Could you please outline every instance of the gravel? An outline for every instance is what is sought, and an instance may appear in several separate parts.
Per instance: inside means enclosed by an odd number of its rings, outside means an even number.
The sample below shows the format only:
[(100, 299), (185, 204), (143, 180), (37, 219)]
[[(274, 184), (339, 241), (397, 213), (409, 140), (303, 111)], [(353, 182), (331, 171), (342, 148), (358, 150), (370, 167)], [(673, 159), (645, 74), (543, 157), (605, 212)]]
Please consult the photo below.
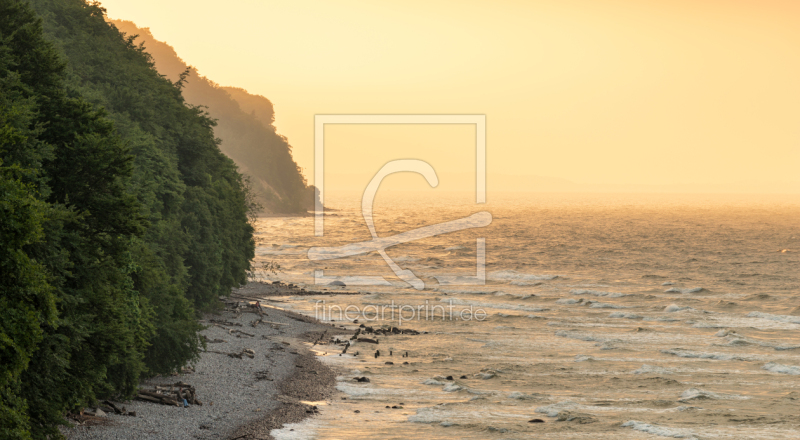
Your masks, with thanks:
[[(109, 414), (101, 425), (66, 428), (61, 431), (71, 440), (88, 439), (188, 439), (269, 438), (269, 431), (280, 427), (285, 423), (294, 423), (314, 413), (314, 408), (299, 401), (318, 401), (330, 398), (336, 375), (326, 366), (317, 361), (309, 351), (307, 342), (315, 341), (330, 327), (289, 312), (265, 307), (266, 315), (263, 320), (286, 325), (262, 324), (252, 327), (250, 323), (260, 318), (253, 312), (238, 314), (228, 310), (218, 315), (207, 315), (202, 323), (211, 326), (202, 332), (209, 340), (222, 339), (225, 343), (208, 343), (206, 349), (228, 353), (241, 353), (243, 349), (255, 350), (255, 357), (232, 358), (224, 354), (205, 352), (195, 366), (195, 373), (152, 378), (143, 382), (140, 388), (147, 389), (155, 385), (168, 385), (182, 381), (194, 386), (198, 397), (204, 404), (181, 408), (140, 401), (114, 402), (136, 413), (135, 417)], [(215, 325), (210, 320), (241, 324), (241, 327), (223, 324)], [(230, 333), (226, 328), (245, 332), (256, 336)]]

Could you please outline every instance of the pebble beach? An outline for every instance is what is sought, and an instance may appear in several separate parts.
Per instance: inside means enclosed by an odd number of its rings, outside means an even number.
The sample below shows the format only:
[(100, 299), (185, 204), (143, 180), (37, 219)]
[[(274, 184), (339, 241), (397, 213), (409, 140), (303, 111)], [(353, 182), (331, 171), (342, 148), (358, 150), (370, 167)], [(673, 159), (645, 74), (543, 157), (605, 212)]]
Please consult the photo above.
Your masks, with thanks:
[[(315, 414), (333, 395), (336, 375), (333, 370), (319, 362), (309, 349), (331, 327), (302, 316), (273, 307), (263, 307), (263, 316), (253, 312), (253, 300), (235, 294), (225, 300), (224, 312), (204, 316), (202, 323), (208, 327), (201, 333), (207, 340), (207, 351), (202, 353), (197, 363), (180, 375), (150, 378), (140, 385), (140, 389), (153, 389), (157, 386), (166, 387), (182, 381), (193, 386), (202, 404), (178, 407), (137, 400), (111, 402), (136, 416), (109, 413), (99, 417), (80, 417), (75, 426), (61, 430), (69, 440), (175, 439), (271, 439), (270, 432), (288, 423), (295, 423)], [(232, 357), (225, 353), (238, 354), (251, 349), (253, 356)], [(253, 321), (262, 320), (253, 327)]]

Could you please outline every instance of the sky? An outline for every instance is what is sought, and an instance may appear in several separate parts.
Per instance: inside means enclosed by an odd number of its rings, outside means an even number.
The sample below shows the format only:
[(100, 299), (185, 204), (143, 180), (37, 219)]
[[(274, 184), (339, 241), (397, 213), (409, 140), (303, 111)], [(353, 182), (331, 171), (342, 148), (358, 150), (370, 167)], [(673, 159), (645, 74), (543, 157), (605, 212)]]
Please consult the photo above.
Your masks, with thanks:
[[(130, 20), (172, 46), (183, 59), (213, 81), (268, 97), (275, 105), (277, 130), (290, 139), (296, 160), (310, 180), (313, 175), (314, 114), (484, 114), (487, 121), (487, 178), (490, 190), (554, 188), (569, 184), (577, 188), (702, 191), (800, 192), (800, 2), (793, 0), (606, 0), (457, 1), (412, 0), (313, 2), (306, 1), (102, 0), (110, 18)], [(385, 161), (403, 158), (424, 159), (433, 165), (444, 184), (467, 189), (474, 185), (475, 131), (471, 126), (332, 126), (326, 130), (326, 179), (343, 182), (374, 174)]]

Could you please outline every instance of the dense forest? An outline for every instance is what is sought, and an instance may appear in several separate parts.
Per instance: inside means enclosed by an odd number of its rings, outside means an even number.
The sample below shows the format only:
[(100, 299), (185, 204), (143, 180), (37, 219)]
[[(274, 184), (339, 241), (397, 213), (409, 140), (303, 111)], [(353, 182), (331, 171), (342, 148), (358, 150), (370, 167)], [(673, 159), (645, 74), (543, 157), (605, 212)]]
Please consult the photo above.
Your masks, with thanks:
[(223, 153), (230, 156), (250, 181), (256, 201), (268, 211), (294, 213), (313, 208), (313, 189), (309, 189), (291, 154), (291, 147), (286, 138), (275, 131), (273, 104), (265, 97), (251, 94), (242, 88), (222, 87), (210, 80), (199, 75), (196, 69), (186, 65), (171, 46), (154, 38), (149, 29), (139, 28), (130, 21), (114, 20), (110, 22), (128, 36), (136, 36), (135, 43), (141, 45), (152, 57), (158, 71), (173, 81), (184, 80), (182, 92), (186, 102), (206, 108), (210, 117), (216, 120), (215, 134), (221, 139), (220, 147)]
[[(101, 6), (81, 0), (1, 0), (0, 9), (0, 245), (0, 438), (60, 438), (57, 426), (65, 422), (65, 415), (106, 396), (130, 397), (142, 376), (170, 373), (196, 358), (200, 347), (198, 313), (216, 308), (219, 295), (229, 295), (231, 288), (244, 282), (254, 253), (253, 231), (249, 218), (254, 202), (246, 181), (231, 159), (221, 152), (214, 130), (215, 122), (204, 109), (185, 99), (188, 78), (184, 75), (173, 81), (157, 72), (152, 57), (134, 40), (107, 23)], [(290, 186), (281, 196), (300, 190), (303, 181), (295, 176)], [(286, 172), (294, 177), (296, 166)]]

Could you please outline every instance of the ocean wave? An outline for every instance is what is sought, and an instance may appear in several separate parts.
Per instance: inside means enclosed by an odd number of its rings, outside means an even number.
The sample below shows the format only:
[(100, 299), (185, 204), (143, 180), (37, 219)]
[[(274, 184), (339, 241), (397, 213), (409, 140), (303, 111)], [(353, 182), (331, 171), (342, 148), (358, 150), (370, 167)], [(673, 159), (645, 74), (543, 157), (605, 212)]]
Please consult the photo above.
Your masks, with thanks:
[(537, 407), (533, 412), (545, 414), (549, 417), (557, 417), (561, 411), (567, 410), (574, 409), (579, 406), (575, 402), (568, 400), (545, 406)]
[(571, 298), (563, 298), (558, 300), (554, 303), (558, 304), (565, 305), (577, 304), (579, 301), (575, 299)]
[(642, 317), (643, 316), (634, 314), (630, 313), (618, 312), (614, 312), (609, 315), (609, 318), (615, 318), (636, 319), (641, 319)]
[(750, 396), (745, 396), (733, 394), (722, 394), (695, 388), (691, 388), (682, 393), (678, 401), (685, 403), (694, 400), (743, 400), (750, 399)]
[(538, 286), (544, 284), (542, 281), (511, 281), (510, 284), (518, 286)]
[(681, 349), (672, 349), (668, 350), (661, 350), (662, 353), (687, 358), (707, 359), (718, 360), (736, 360), (745, 361), (756, 360), (759, 358), (752, 356), (746, 356), (731, 354), (711, 352), (697, 352)]
[(681, 321), (681, 319), (664, 316), (659, 316), (661, 317), (646, 317), (642, 319), (645, 321), (651, 321), (670, 322), (674, 322)]
[(587, 289), (573, 289), (569, 292), (575, 295), (587, 295), (585, 294), (603, 297), (614, 297), (612, 298), (628, 296), (626, 294), (617, 292), (610, 292), (602, 291)]
[(502, 271), (498, 271), (488, 274), (489, 279), (497, 281), (533, 281), (552, 280), (558, 278), (558, 275), (545, 275), (525, 274), (517, 272), (513, 270), (504, 270)]
[(779, 322), (796, 324), (800, 324), (800, 316), (784, 315), (778, 315), (760, 312), (755, 311), (748, 314), (747, 313), (747, 317), (766, 319)]
[(448, 294), (469, 294), (482, 295), (501, 294), (505, 292), (497, 290), (473, 290), (453, 289), (449, 289), (437, 288), (435, 291)]
[[(719, 345), (735, 347), (750, 346), (758, 346), (767, 348), (771, 348), (778, 351), (783, 351), (800, 349), (800, 345), (785, 345), (773, 343), (745, 337), (728, 330), (723, 336), (727, 338), (728, 342)], [(724, 332), (718, 332), (717, 335), (718, 336)]]
[(675, 373), (673, 371), (662, 367), (656, 366), (652, 366), (647, 364), (643, 364), (640, 368), (631, 372), (634, 374), (661, 374), (666, 375)]
[(666, 312), (675, 312), (692, 309), (692, 308), (687, 306), (685, 307), (681, 307), (675, 304), (672, 304), (664, 308), (665, 313)]
[(623, 306), (615, 304), (608, 303), (594, 302), (589, 302), (590, 304), (590, 308), (602, 308), (621, 309), (628, 308), (627, 306)]
[(555, 333), (556, 336), (580, 340), (588, 342), (599, 342), (603, 343), (616, 342), (622, 342), (615, 339), (609, 339), (582, 333), (577, 333), (568, 331), (560, 330)]
[(665, 437), (677, 438), (696, 439), (696, 438), (692, 432), (684, 429), (669, 428), (657, 425), (649, 424), (644, 422), (629, 420), (622, 424), (623, 427), (630, 427), (634, 430), (647, 433)]
[(531, 319), (547, 319), (547, 318), (540, 316), (534, 315), (530, 314), (532, 315), (526, 315), (526, 318)]
[(790, 366), (779, 364), (772, 362), (765, 364), (762, 368), (765, 370), (777, 373), (795, 375), (800, 375), (800, 367), (794, 366)]
[(515, 391), (516, 392), (511, 392), (508, 396), (508, 398), (518, 400), (537, 400), (543, 398), (544, 396), (537, 394), (536, 395), (526, 394), (521, 392)]
[(456, 298), (444, 298), (439, 300), (441, 302), (449, 303), (453, 305), (470, 306), (503, 310), (515, 310), (531, 312), (538, 312), (543, 310), (543, 308), (511, 304), (493, 303), (488, 303), (477, 301), (473, 301)]
[(712, 328), (710, 329), (723, 328), (727, 326), (718, 323), (708, 322), (698, 322), (693, 324), (692, 323), (692, 327), (697, 328)]
[(707, 292), (708, 290), (704, 288), (700, 287), (690, 288), (673, 288), (675, 287), (665, 290), (665, 293), (682, 293), (680, 294), (694, 293)]
[(442, 391), (449, 392), (454, 392), (459, 391), (464, 389), (464, 387), (460, 385), (453, 383), (445, 385), (442, 389)]

